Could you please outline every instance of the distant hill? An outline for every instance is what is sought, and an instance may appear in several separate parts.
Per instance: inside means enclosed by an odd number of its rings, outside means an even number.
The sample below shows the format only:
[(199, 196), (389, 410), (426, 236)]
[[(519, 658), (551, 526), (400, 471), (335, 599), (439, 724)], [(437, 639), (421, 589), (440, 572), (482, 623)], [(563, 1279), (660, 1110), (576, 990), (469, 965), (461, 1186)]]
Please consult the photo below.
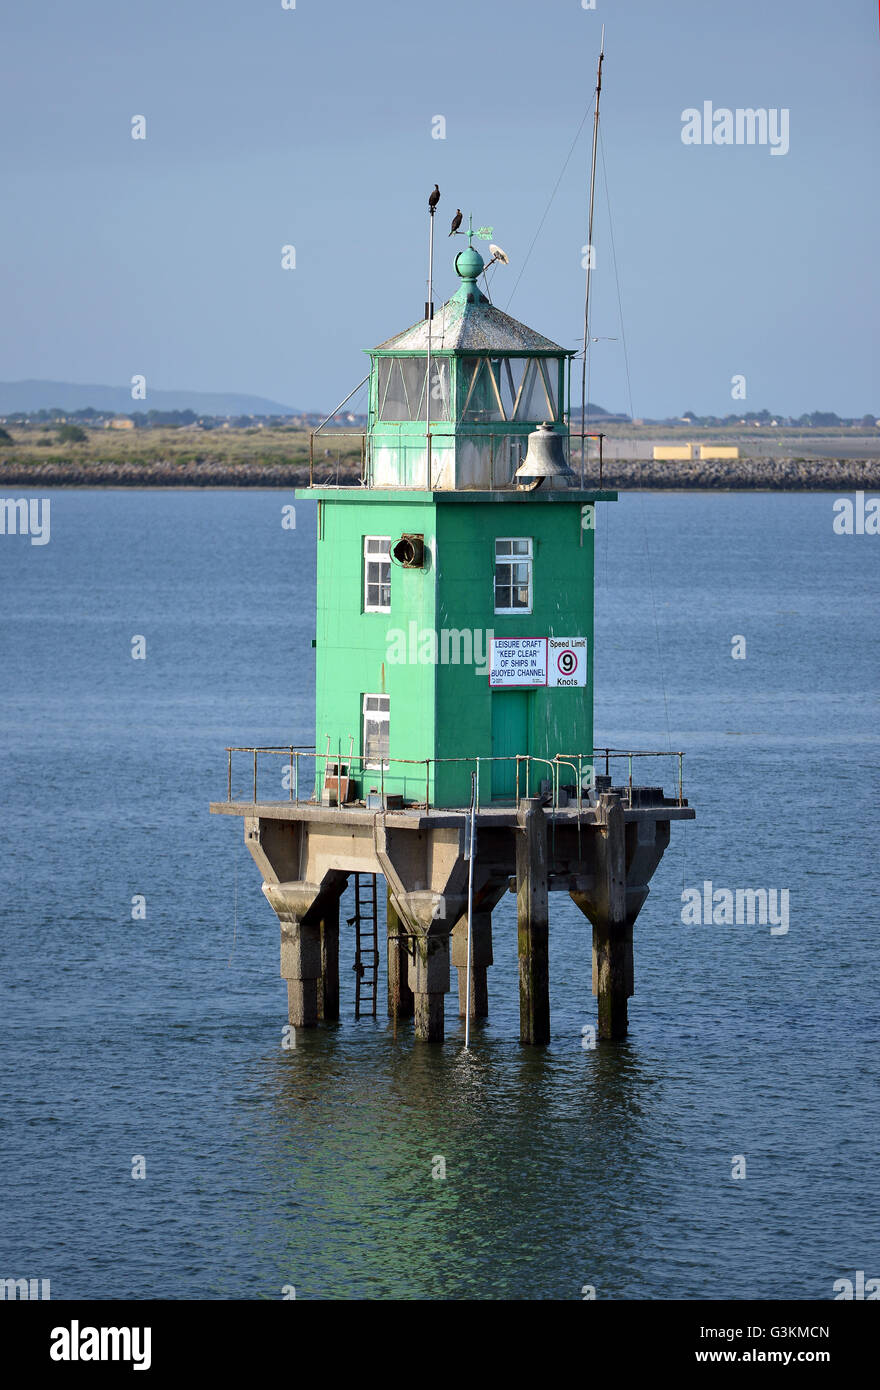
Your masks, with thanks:
[(300, 415), (301, 411), (266, 398), (244, 394), (170, 390), (148, 390), (146, 399), (142, 401), (132, 399), (129, 387), (119, 387), (36, 380), (26, 380), (15, 382), (0, 382), (0, 415), (57, 408), (68, 413), (90, 407), (96, 410), (124, 414), (137, 410), (145, 412), (151, 409), (166, 411), (190, 409), (199, 415)]
[[(165, 412), (189, 410), (200, 416), (319, 416), (319, 412), (308, 412), (263, 397), (232, 393), (148, 389), (146, 400), (132, 400), (129, 387), (37, 380), (25, 380), (16, 382), (0, 382), (0, 417), (19, 412), (59, 409), (66, 414), (92, 407), (96, 411), (126, 415), (153, 410)], [(629, 422), (629, 416), (609, 412), (591, 401), (587, 406), (587, 422)], [(572, 409), (572, 424), (580, 417), (579, 407)]]
[[(630, 417), (624, 414), (611, 412), (592, 402), (586, 402), (585, 417), (588, 422), (626, 423), (630, 422)], [(581, 418), (581, 407), (572, 403), (571, 410), (571, 419), (573, 423)]]

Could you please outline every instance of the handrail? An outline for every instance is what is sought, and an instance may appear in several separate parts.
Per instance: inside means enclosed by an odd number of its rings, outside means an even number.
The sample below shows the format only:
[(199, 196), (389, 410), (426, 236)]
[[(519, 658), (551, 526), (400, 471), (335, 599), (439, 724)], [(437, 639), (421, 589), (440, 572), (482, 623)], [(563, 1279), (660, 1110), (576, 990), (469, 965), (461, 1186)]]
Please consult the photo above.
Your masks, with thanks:
[(559, 803), (559, 768), (562, 766), (570, 766), (575, 774), (575, 780), (578, 791), (578, 811), (580, 812), (582, 808), (582, 792), (583, 790), (582, 779), (579, 769), (576, 769), (574, 763), (561, 755), (557, 754), (553, 762), (557, 765), (554, 804), (557, 807)]
[[(684, 752), (680, 750), (621, 750), (608, 747), (593, 749), (593, 758), (597, 753), (605, 757), (605, 773), (609, 774), (609, 759), (624, 757), (628, 759), (628, 786), (632, 790), (632, 760), (637, 757), (641, 758), (650, 757), (673, 757), (678, 759), (678, 804), (683, 805), (683, 764)], [(556, 758), (570, 758), (583, 756), (576, 754), (558, 754)]]
[[(361, 485), (365, 485), (367, 476), (368, 432), (364, 430), (345, 430), (335, 429), (330, 433), (323, 435), (325, 439), (355, 438), (361, 440), (360, 457), (360, 472), (359, 481)], [(309, 432), (309, 487), (322, 487), (320, 483), (316, 484), (314, 480), (315, 459), (314, 454), (314, 442), (318, 429)]]
[[(583, 791), (594, 786), (596, 757), (604, 757), (607, 776), (612, 760), (625, 758), (627, 762), (627, 788), (631, 802), (633, 789), (633, 760), (637, 758), (678, 758), (677, 805), (683, 806), (683, 752), (679, 750), (625, 750), (609, 748), (594, 748), (591, 753), (557, 753), (552, 760), (532, 754), (434, 758), (383, 758), (378, 766), (368, 766), (366, 755), (349, 754), (344, 759), (340, 744), (335, 763), (329, 750), (319, 752), (314, 745), (254, 746), (227, 746), (227, 802), (232, 802), (232, 758), (234, 753), (248, 753), (252, 759), (253, 803), (258, 801), (259, 755), (283, 756), (289, 763), (288, 786), (290, 802), (314, 802), (325, 785), (329, 766), (336, 766), (336, 805), (341, 811), (340, 786), (343, 766), (347, 767), (349, 782), (353, 767), (359, 766), (361, 777), (372, 772), (378, 775), (381, 804), (385, 808), (385, 774), (395, 768), (421, 768), (424, 776), (425, 809), (431, 809), (431, 779), (439, 766), (463, 763), (475, 768), (479, 777), (481, 763), (515, 763), (514, 798), (516, 805), (530, 796), (530, 774), (532, 762), (544, 764), (550, 769), (551, 803), (554, 809), (559, 809), (562, 767), (571, 767), (577, 788), (578, 814), (583, 810)], [(313, 759), (315, 776), (314, 789), (309, 797), (300, 798), (300, 758)], [(525, 785), (521, 788), (520, 763), (525, 763)], [(405, 771), (396, 773), (399, 778), (407, 776)]]

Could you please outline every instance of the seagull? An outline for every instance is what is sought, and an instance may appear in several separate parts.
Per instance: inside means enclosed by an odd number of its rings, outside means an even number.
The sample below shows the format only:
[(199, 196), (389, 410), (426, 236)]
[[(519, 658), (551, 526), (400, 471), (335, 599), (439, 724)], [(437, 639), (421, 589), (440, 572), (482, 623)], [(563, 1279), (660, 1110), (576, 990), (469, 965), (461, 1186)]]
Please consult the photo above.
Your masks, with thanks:
[(451, 227), (450, 236), (456, 233), (462, 222), (462, 213), (460, 209), (458, 209), (452, 221)]
[(431, 215), (433, 215), (440, 198), (439, 186), (435, 184), (434, 189), (429, 196), (428, 202)]

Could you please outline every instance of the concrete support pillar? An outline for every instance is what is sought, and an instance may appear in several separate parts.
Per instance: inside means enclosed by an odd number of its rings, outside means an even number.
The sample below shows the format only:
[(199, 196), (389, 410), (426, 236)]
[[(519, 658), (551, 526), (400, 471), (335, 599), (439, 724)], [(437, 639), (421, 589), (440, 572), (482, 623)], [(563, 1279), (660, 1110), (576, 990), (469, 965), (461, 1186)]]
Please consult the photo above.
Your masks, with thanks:
[(339, 1018), (339, 901), (337, 898), (333, 903), (329, 904), (324, 912), (320, 925), (321, 971), (318, 998), (318, 1010), (319, 1018), (326, 1022), (336, 1022)]
[[(470, 1012), (471, 1018), (485, 1018), (489, 1015), (487, 968), (472, 965)], [(465, 967), (460, 967), (458, 973), (459, 1017), (465, 1017), (467, 1010), (467, 975)]]
[(319, 1018), (319, 981), (321, 974), (321, 933), (319, 924), (307, 925), (300, 921), (281, 919), (281, 975), (287, 980), (289, 1022), (298, 1027), (315, 1027)]
[[(493, 963), (491, 925), (491, 912), (475, 910), (472, 929), (471, 958), (471, 1018), (488, 1017), (488, 993), (487, 968)], [(458, 920), (454, 928), (452, 940), (452, 964), (457, 968), (458, 980), (459, 1016), (464, 1017), (467, 1010), (467, 916)]]
[(408, 967), (409, 983), (414, 996), (415, 1038), (421, 1041), (443, 1043), (445, 1022), (444, 1011), (444, 996), (450, 986), (450, 956), (448, 936), (422, 935), (414, 939), (414, 955), (410, 957)]
[[(288, 1021), (296, 1027), (315, 1027), (320, 1018), (338, 1019), (338, 941), (339, 897), (346, 881), (346, 874), (332, 871), (317, 884), (308, 880), (264, 880), (263, 893), (278, 916), (280, 924), (280, 974), (288, 982)], [(266, 849), (267, 836), (262, 836), (259, 846), (252, 846), (252, 852), (259, 862), (262, 857), (271, 869)]]
[(516, 860), (521, 1043), (546, 1044), (550, 1039), (549, 978), (548, 940), (549, 932), (546, 819), (539, 798), (532, 798), (523, 804), (518, 812), (518, 831), (516, 837)]
[(396, 1014), (398, 1019), (414, 1017), (414, 997), (408, 981), (408, 954), (406, 941), (390, 939), (402, 935), (404, 928), (392, 903), (389, 889), (387, 897), (387, 1009), (389, 1018)]
[(443, 1043), (445, 1035), (444, 995), (440, 993), (416, 993), (414, 1014), (415, 1038), (420, 1041)]
[(633, 969), (633, 944), (632, 923), (627, 922), (626, 895), (625, 815), (619, 796), (607, 794), (600, 797), (604, 832), (600, 841), (598, 859), (598, 876), (607, 908), (593, 928), (593, 958), (594, 986), (598, 999), (598, 1033), (601, 1038), (618, 1039), (625, 1037), (628, 1029), (627, 998), (632, 991)]
[[(633, 993), (633, 924), (648, 890), (637, 887), (631, 891), (630, 911), (627, 905), (626, 817), (619, 797), (615, 792), (601, 795), (597, 813), (598, 835), (596, 836), (594, 890), (589, 893), (571, 891), (572, 898), (593, 924), (592, 992), (598, 997), (598, 1036), (606, 1039), (622, 1039), (628, 1031), (627, 999)], [(659, 852), (653, 851), (654, 829), (651, 829), (652, 850), (657, 861), (662, 853), (662, 836)]]

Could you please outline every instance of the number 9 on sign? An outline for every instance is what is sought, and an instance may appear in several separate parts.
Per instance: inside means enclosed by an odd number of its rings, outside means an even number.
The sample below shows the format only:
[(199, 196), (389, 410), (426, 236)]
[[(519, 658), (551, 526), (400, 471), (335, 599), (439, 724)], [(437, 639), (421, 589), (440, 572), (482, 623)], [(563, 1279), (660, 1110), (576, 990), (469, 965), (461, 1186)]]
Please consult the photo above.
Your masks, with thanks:
[(550, 637), (548, 641), (548, 685), (558, 687), (582, 687), (586, 686), (587, 660), (587, 646), (585, 637), (569, 638), (558, 638)]

